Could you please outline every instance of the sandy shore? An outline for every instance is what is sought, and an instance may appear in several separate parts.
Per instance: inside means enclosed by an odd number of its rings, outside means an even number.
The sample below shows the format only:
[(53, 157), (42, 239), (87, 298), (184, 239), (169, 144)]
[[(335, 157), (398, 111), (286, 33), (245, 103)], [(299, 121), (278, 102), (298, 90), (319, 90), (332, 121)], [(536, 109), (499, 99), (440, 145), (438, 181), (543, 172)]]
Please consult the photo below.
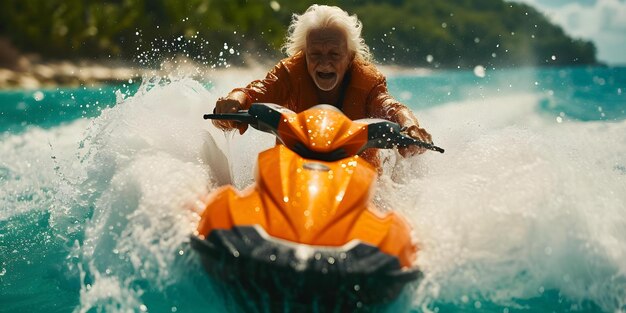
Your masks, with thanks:
[(146, 76), (160, 76), (167, 75), (172, 69), (162, 66), (159, 70), (144, 68), (140, 68), (124, 62), (106, 61), (54, 61), (50, 62), (32, 63), (17, 69), (0, 68), (0, 89), (30, 89), (49, 88), (61, 86), (65, 87), (80, 86), (92, 86), (101, 84), (127, 82), (130, 80), (136, 80)]

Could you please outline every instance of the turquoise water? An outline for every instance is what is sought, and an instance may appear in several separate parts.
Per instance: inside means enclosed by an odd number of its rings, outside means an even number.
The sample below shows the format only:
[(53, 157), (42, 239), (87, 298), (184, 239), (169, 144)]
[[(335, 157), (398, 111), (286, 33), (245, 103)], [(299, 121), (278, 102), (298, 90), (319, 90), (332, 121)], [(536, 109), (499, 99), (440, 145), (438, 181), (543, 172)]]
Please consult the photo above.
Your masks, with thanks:
[(81, 118), (92, 118), (98, 116), (103, 109), (114, 106), (116, 102), (116, 91), (125, 94), (131, 94), (137, 91), (137, 83), (120, 86), (85, 87), (67, 88), (52, 88), (32, 91), (12, 90), (0, 92), (0, 103), (2, 103), (2, 111), (0, 111), (0, 132), (9, 132), (13, 133), (20, 132), (31, 126), (37, 126), (43, 128), (49, 128)]
[[(626, 68), (575, 68), (486, 70), (485, 75), (468, 71), (442, 71), (424, 74), (388, 73), (390, 92), (412, 108), (438, 144), (447, 149), (444, 155), (430, 153), (406, 160), (390, 152), (374, 200), (379, 207), (395, 209), (409, 218), (421, 248), (417, 263), (424, 270), (425, 280), (411, 286), (386, 311), (437, 312), (626, 312)], [(249, 130), (244, 136), (220, 133), (200, 117), (211, 109), (216, 98), (232, 88), (263, 74), (263, 69), (242, 74), (235, 71), (211, 73), (211, 85), (184, 78), (173, 81), (151, 79), (142, 84), (89, 88), (0, 91), (0, 312), (231, 312), (235, 305), (205, 275), (187, 241), (202, 208), (202, 199), (220, 184), (231, 182), (241, 188), (252, 182), (255, 154), (274, 143), (272, 137)]]

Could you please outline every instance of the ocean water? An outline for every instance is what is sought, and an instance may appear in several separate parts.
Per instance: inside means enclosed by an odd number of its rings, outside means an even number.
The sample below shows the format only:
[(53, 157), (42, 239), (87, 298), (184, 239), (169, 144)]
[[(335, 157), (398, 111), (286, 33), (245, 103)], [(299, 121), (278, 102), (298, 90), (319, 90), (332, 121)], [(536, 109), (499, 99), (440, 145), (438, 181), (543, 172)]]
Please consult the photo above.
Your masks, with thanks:
[[(582, 67), (568, 68), (418, 72), (388, 72), (389, 90), (399, 99), (411, 107), (445, 154), (429, 153), (404, 160), (392, 151), (385, 152), (386, 165), (373, 201), (382, 208), (399, 211), (409, 219), (420, 247), (417, 263), (425, 274), (423, 281), (410, 285), (396, 302), (371, 311), (412, 312), (626, 312), (626, 67)], [(141, 83), (89, 88), (0, 91), (0, 312), (236, 312), (235, 304), (205, 274), (188, 243), (206, 196), (219, 185), (231, 182), (241, 189), (252, 182), (256, 154), (274, 143), (273, 137), (251, 130), (242, 136), (222, 133), (201, 118), (203, 113), (210, 112), (218, 96), (263, 74), (263, 70), (244, 71), (232, 70), (210, 72), (202, 83), (189, 78), (164, 79), (146, 77)]]

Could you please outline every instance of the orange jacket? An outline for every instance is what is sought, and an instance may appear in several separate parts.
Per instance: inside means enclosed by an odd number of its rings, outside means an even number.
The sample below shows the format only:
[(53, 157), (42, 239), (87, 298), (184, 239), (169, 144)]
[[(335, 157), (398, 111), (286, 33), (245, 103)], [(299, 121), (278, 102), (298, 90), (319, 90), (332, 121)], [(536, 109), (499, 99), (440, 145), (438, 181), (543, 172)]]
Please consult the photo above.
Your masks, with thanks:
[[(330, 103), (340, 108), (350, 119), (371, 118), (381, 118), (395, 122), (405, 127), (413, 125), (419, 126), (418, 122), (411, 110), (393, 98), (388, 92), (385, 76), (380, 73), (373, 64), (357, 59), (353, 61), (344, 78), (341, 103)], [(300, 52), (292, 56), (282, 60), (269, 72), (263, 80), (257, 80), (252, 82), (244, 88), (237, 88), (232, 91), (242, 91), (247, 97), (244, 109), (248, 109), (253, 102), (267, 102), (279, 104), (296, 112), (301, 112), (319, 103), (317, 95), (317, 87), (308, 72), (304, 53)], [(380, 164), (375, 152), (366, 150), (361, 156), (378, 168)]]

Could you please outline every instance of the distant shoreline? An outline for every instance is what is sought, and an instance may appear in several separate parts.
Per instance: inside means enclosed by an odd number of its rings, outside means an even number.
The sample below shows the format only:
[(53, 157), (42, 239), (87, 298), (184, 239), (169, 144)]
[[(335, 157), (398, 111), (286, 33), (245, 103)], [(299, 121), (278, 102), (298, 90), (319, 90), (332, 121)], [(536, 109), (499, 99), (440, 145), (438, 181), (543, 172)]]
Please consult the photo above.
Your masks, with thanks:
[(14, 69), (0, 68), (0, 90), (23, 89), (33, 89), (63, 87), (75, 87), (125, 82), (131, 80), (135, 80), (147, 75), (161, 75), (162, 70), (156, 70), (136, 67), (129, 63), (110, 61), (95, 61), (83, 60), (81, 61), (63, 61), (41, 62), (30, 64), (20, 69)]
[[(141, 67), (129, 61), (109, 60), (81, 60), (75, 61), (63, 60), (43, 62), (26, 62), (16, 69), (0, 68), (0, 91), (15, 90), (35, 90), (45, 88), (94, 86), (110, 84), (129, 83), (138, 81), (145, 77), (190, 77), (200, 80), (207, 80), (209, 72), (230, 71), (251, 73), (258, 72), (260, 76), (272, 68), (273, 64), (261, 64), (251, 59), (248, 66), (215, 67), (199, 64), (189, 59), (182, 57), (177, 57), (163, 62), (159, 69)], [(408, 75), (425, 76), (447, 68), (427, 68), (393, 65), (386, 65), (376, 64), (380, 71), (387, 76), (396, 75)], [(606, 64), (599, 63), (591, 66), (607, 67)]]
[(261, 71), (260, 75), (262, 75), (273, 66), (274, 62), (266, 64), (251, 59), (247, 61), (245, 66), (232, 66), (225, 63), (215, 66), (199, 63), (183, 56), (177, 56), (163, 60), (153, 68), (139, 65), (132, 61), (104, 59), (100, 60), (55, 60), (41, 61), (37, 56), (29, 58), (23, 55), (11, 62), (12, 68), (0, 67), (0, 91), (7, 90), (33, 90), (45, 88), (94, 86), (102, 85), (136, 82), (143, 78), (160, 77), (164, 78), (191, 77), (198, 80), (209, 80), (214, 73), (222, 71), (239, 75), (244, 73), (249, 74)]

